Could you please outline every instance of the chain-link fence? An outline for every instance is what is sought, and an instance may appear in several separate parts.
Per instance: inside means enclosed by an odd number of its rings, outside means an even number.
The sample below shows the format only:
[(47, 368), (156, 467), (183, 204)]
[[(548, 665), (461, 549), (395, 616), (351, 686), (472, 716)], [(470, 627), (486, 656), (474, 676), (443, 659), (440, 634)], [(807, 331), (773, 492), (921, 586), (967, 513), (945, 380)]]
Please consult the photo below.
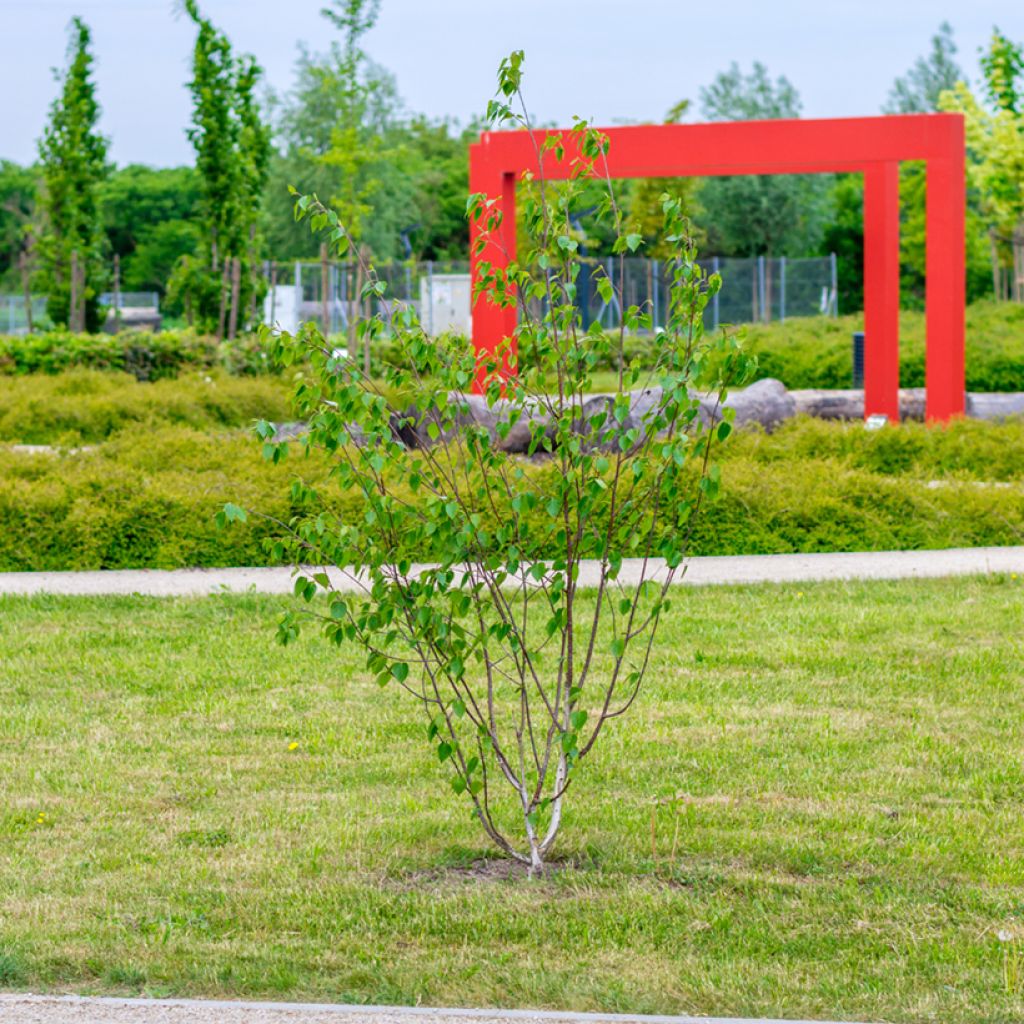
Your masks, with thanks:
[(352, 263), (298, 261), (294, 263), (269, 265), (266, 271), (271, 286), (264, 304), (264, 320), (293, 331), (299, 323), (313, 321), (330, 335), (345, 334), (360, 317), (386, 311), (394, 302), (413, 308), (429, 335), (451, 330), (470, 334), (470, 266), (468, 261), (409, 261), (392, 264), (374, 264), (374, 272), (386, 286), (385, 301), (361, 299), (365, 278), (360, 268)]
[(34, 328), (48, 326), (47, 307), (47, 297), (33, 297), (28, 307), (23, 295), (0, 295), (0, 334), (27, 334), (30, 327)]
[[(789, 316), (838, 315), (837, 274), (835, 256), (818, 258), (709, 258), (701, 263), (709, 273), (720, 273), (723, 282), (721, 290), (711, 299), (706, 315), (706, 325), (715, 330), (719, 325), (784, 320)], [(613, 257), (599, 261), (584, 261), (577, 282), (578, 294), (585, 328), (596, 321), (609, 330), (621, 324), (622, 307), (637, 306), (650, 313), (654, 328), (665, 326), (672, 274), (672, 264), (650, 259)], [(596, 282), (606, 276), (613, 285), (613, 297), (607, 303), (599, 295)], [(543, 303), (537, 302), (535, 312), (543, 310)]]
[[(723, 287), (708, 306), (708, 326), (713, 329), (722, 324), (784, 320), (790, 316), (838, 315), (836, 261), (834, 256), (818, 258), (711, 258), (704, 261), (705, 270), (722, 274)], [(381, 310), (382, 303), (360, 301), (364, 274), (352, 263), (298, 262), (270, 266), (267, 272), (273, 284), (264, 309), (265, 320), (293, 331), (301, 322), (313, 321), (332, 334), (344, 334), (357, 317)], [(622, 306), (636, 305), (651, 313), (654, 327), (664, 327), (672, 273), (671, 264), (652, 259), (611, 257), (606, 260), (584, 260), (578, 281), (578, 293), (585, 327), (596, 321), (611, 330), (621, 324)], [(471, 331), (469, 262), (411, 262), (375, 265), (375, 272), (387, 286), (387, 298), (413, 307), (429, 335), (451, 330), (467, 333)], [(606, 275), (614, 284), (611, 301), (602, 301), (596, 286), (597, 278)], [(543, 301), (534, 302), (534, 313), (543, 311)]]
[[(783, 320), (791, 316), (836, 315), (838, 311), (835, 256), (803, 259), (713, 258), (703, 261), (706, 270), (722, 274), (723, 287), (708, 306), (707, 325)], [(332, 335), (346, 335), (357, 318), (386, 310), (386, 302), (360, 299), (365, 277), (356, 265), (331, 261), (268, 263), (265, 270), (269, 286), (263, 313), (266, 322), (294, 332), (302, 322), (313, 321)], [(672, 273), (671, 265), (659, 260), (613, 257), (606, 260), (584, 260), (578, 280), (578, 295), (585, 327), (597, 322), (609, 330), (621, 324), (622, 306), (636, 305), (651, 313), (654, 327), (664, 327)], [(411, 261), (375, 265), (375, 272), (386, 285), (387, 301), (411, 306), (430, 336), (449, 331), (471, 334), (471, 290), (469, 261)], [(118, 298), (121, 323), (154, 326), (160, 310), (157, 292), (120, 292)], [(24, 333), (30, 327), (23, 296), (0, 295), (0, 333)], [(32, 325), (46, 326), (46, 297), (32, 298)], [(596, 280), (605, 274), (614, 284), (611, 301), (601, 300)], [(116, 297), (111, 293), (100, 296), (101, 304), (113, 312)], [(534, 313), (542, 312), (543, 303), (534, 303)]]

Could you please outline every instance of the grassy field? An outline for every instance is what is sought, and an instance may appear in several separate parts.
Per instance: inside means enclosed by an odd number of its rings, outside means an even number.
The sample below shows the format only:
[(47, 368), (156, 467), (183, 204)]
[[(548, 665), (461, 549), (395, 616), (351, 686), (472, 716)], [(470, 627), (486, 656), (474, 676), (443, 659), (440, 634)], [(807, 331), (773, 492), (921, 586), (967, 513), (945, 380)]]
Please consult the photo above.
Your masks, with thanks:
[[(636, 713), (617, 723), (575, 784), (560, 851), (567, 866), (539, 882), (490, 874), (477, 863), (490, 852), (398, 693), (376, 688), (357, 657), (310, 636), (286, 652), (272, 643), (272, 622), (286, 602), (247, 595), (165, 603), (154, 599), (4, 599), (0, 607), (0, 986), (21, 989), (535, 1007), (1003, 1024), (1024, 1017), (1024, 992), (1007, 992), (1003, 955), (1024, 945), (1024, 769), (1021, 764), (1024, 579), (992, 579), (720, 589), (679, 593)], [(656, 820), (657, 859), (650, 848), (653, 800), (688, 793), (675, 857), (667, 811)], [(1000, 929), (1018, 935), (1016, 945), (997, 941)]]

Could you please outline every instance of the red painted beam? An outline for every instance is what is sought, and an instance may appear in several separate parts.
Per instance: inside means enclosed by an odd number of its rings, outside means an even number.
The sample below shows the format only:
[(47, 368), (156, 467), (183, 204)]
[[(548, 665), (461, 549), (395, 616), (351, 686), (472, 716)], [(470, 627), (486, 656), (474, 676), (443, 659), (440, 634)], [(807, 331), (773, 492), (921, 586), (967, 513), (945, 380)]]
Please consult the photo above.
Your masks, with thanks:
[[(898, 162), (923, 159), (928, 164), (927, 247), (927, 417), (943, 421), (963, 413), (965, 256), (964, 251), (964, 124), (958, 114), (917, 114), (881, 117), (618, 127), (603, 129), (610, 142), (605, 166), (597, 169), (613, 178), (798, 173), (863, 172), (865, 176), (865, 412), (898, 416), (899, 215), (898, 210)], [(479, 143), (470, 147), (470, 190), (499, 198), (504, 217), (503, 228), (482, 255), (475, 252), (481, 224), (471, 224), (471, 263), (475, 282), (483, 259), (502, 269), (515, 255), (515, 180), (526, 170), (554, 179), (569, 177), (576, 154), (568, 130), (484, 133)], [(514, 338), (516, 310), (497, 308), (483, 297), (473, 305), (473, 341), (482, 358), (495, 351), (503, 338)], [(563, 136), (566, 152), (560, 161), (551, 149), (539, 161), (539, 144), (552, 133)]]

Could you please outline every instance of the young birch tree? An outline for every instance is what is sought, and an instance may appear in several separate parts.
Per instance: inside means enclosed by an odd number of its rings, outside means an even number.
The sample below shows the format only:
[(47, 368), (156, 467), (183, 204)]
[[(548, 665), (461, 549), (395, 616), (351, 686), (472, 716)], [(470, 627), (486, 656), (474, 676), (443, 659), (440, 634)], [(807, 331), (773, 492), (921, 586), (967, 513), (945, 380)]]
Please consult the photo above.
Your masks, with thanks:
[[(573, 203), (595, 178), (604, 182), (601, 212), (616, 230), (615, 251), (621, 259), (642, 247), (642, 237), (626, 229), (607, 170), (608, 138), (582, 121), (568, 131), (532, 132), (538, 162), (556, 160), (569, 171), (569, 188), (552, 189), (542, 175), (523, 175), (531, 250), (502, 268), (500, 197), (472, 195), (467, 210), (481, 227), (476, 293), (488, 302), (519, 309), (515, 341), (531, 358), (517, 361), (509, 338), (494, 356), (479, 360), (465, 341), (428, 339), (412, 310), (388, 303), (384, 285), (367, 264), (365, 294), (382, 308), (359, 326), (361, 335), (390, 337), (400, 356), (380, 380), (366, 377), (358, 361), (340, 357), (314, 326), (272, 337), (281, 362), (300, 368), (295, 407), (310, 426), (299, 452), (324, 451), (334, 463), (329, 486), (315, 489), (298, 478), (292, 487), (296, 516), (282, 526), (275, 554), (297, 563), (295, 591), (305, 605), (280, 621), (279, 638), (290, 642), (304, 620), (316, 621), (329, 641), (360, 646), (376, 682), (400, 689), (451, 785), (496, 847), (537, 875), (552, 858), (570, 794), (586, 799), (581, 771), (604, 733), (634, 705), (653, 659), (659, 624), (669, 605), (670, 586), (682, 570), (690, 531), (720, 486), (713, 449), (730, 434), (730, 416), (701, 418), (701, 395), (719, 410), (727, 385), (745, 380), (753, 367), (735, 334), (705, 334), (702, 312), (721, 281), (700, 269), (679, 200), (663, 195), (664, 241), (670, 245), (671, 291), (666, 328), (654, 369), (623, 366), (616, 394), (593, 397), (592, 372), (614, 351), (620, 358), (627, 332), (652, 329), (649, 310), (626, 306), (623, 327), (616, 335), (582, 328), (575, 287), (581, 264), (573, 228)], [(494, 126), (531, 130), (520, 94), (523, 55), (515, 52), (501, 64), (498, 98), (488, 108)], [(309, 195), (298, 197), (295, 211), (344, 253), (354, 243), (338, 214)], [(331, 510), (337, 487), (361, 494), (363, 517), (345, 520)], [(268, 459), (280, 460), (288, 451), (265, 422), (258, 427)], [(245, 518), (249, 512), (229, 504), (221, 522)], [(610, 299), (613, 283), (605, 276), (595, 285)], [(477, 378), (485, 382), (483, 395), (469, 393)]]

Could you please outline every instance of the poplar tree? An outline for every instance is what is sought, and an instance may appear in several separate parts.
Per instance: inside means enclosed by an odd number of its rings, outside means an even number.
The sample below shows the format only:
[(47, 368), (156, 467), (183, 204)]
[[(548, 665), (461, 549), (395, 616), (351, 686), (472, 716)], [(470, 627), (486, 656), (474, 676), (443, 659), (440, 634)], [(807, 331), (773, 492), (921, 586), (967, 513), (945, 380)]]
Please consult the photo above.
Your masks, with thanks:
[(270, 130), (262, 119), (255, 93), (264, 73), (253, 57), (236, 57), (227, 36), (202, 15), (196, 0), (184, 0), (184, 10), (198, 28), (189, 87), (193, 101), (192, 121), (187, 133), (195, 151), (201, 191), (201, 248), (194, 259), (182, 261), (174, 274), (173, 290), (185, 297), (200, 329), (229, 334), (236, 322), (243, 327), (251, 318), (266, 287), (258, 272), (263, 245), (260, 229), (261, 201), (266, 182), (270, 153)]
[(92, 76), (94, 61), (91, 51), (91, 31), (78, 16), (71, 21), (67, 68), (54, 74), (61, 90), (51, 107), (49, 122), (39, 143), (41, 178), (38, 206), (40, 211), (39, 244), (43, 281), (48, 293), (48, 314), (53, 322), (81, 332), (100, 328), (99, 296), (105, 276), (104, 253), (105, 238), (100, 208), (100, 190), (107, 173), (107, 140), (97, 131), (100, 109)]

